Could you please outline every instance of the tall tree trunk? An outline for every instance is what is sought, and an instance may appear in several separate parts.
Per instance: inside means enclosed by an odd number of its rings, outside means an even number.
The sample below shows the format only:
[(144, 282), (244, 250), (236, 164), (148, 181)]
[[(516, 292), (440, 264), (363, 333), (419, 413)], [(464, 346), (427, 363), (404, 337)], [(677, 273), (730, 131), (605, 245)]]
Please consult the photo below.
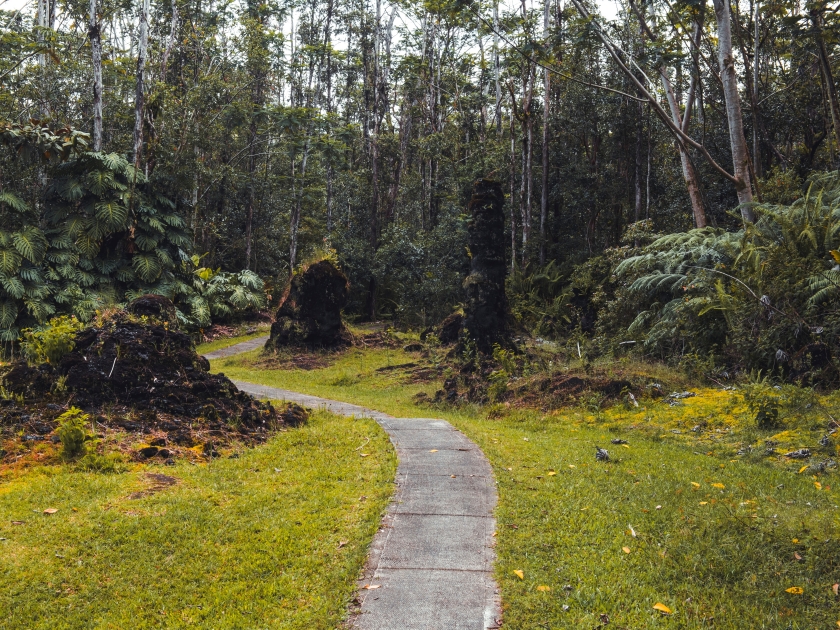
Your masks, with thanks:
[[(695, 227), (702, 228), (707, 226), (707, 219), (694, 167), (683, 143), (675, 141), (680, 157), (681, 165), (684, 179), (691, 203)], [(660, 73), (665, 91), (673, 122), (677, 127), (682, 127), (683, 121), (676, 98), (665, 68), (661, 68)]]
[(101, 36), (101, 26), (97, 14), (96, 0), (90, 0), (89, 9), (89, 16), (88, 35), (91, 46), (91, 56), (93, 71), (93, 118), (92, 151), (97, 152), (102, 150), (103, 123), (102, 108), (102, 59)]
[(135, 110), (134, 139), (134, 168), (139, 168), (142, 154), (143, 138), (143, 124), (145, 97), (145, 69), (147, 57), (148, 41), (148, 26), (149, 0), (142, 0), (139, 21), (139, 36), (136, 81)]
[(634, 217), (634, 223), (639, 221), (641, 216), (642, 202), (641, 167), (642, 151), (642, 133), (644, 108), (643, 103), (639, 103), (639, 117), (636, 127), (635, 160), (635, 194)]
[(511, 273), (515, 272), (517, 261), (517, 239), (516, 212), (514, 208), (515, 192), (516, 164), (515, 127), (514, 123), (515, 118), (512, 107), (511, 109), (510, 122), (510, 140), (511, 144), (510, 151), (509, 181), (510, 195), (509, 199), (510, 211), (511, 235)]
[(759, 135), (759, 119), (760, 113), (758, 107), (759, 98), (758, 97), (759, 83), (760, 61), (759, 50), (760, 46), (759, 29), (759, 0), (754, 0), (754, 10), (753, 67), (752, 103), (753, 115), (753, 163), (755, 172), (757, 176), (761, 176), (763, 172), (760, 150)]
[(170, 33), (161, 63), (161, 80), (165, 82), (167, 73), (168, 61), (175, 43), (179, 26), (179, 14), (176, 0), (172, 0), (171, 5), (171, 14)]
[(823, 35), (823, 15), (819, 9), (813, 9), (810, 14), (814, 30), (819, 62), (828, 97), (835, 137), (839, 150), (840, 148), (840, 106), (838, 103), (837, 91), (830, 64), (830, 60), (826, 47)]
[[(549, 154), (548, 142), (549, 138), (550, 106), (550, 74), (547, 68), (543, 70), (544, 80), (543, 132), (542, 143), (542, 172), (540, 218), (540, 237), (539, 260), (541, 266), (545, 264), (545, 238), (548, 198)], [(543, 31), (544, 43), (548, 44), (550, 6), (551, 0), (544, 0)]]
[(494, 4), (493, 22), (494, 26), (494, 72), (496, 101), (495, 106), (495, 116), (497, 135), (501, 135), (502, 131), (502, 113), (501, 109), (502, 93), (500, 79), (499, 35), (498, 0)]
[(717, 22), (719, 63), (729, 131), (736, 191), (741, 208), (741, 215), (745, 222), (755, 222), (755, 213), (750, 204), (754, 201), (750, 173), (750, 161), (743, 129), (743, 121), (734, 57), (732, 52), (731, 17), (728, 0), (713, 0)]

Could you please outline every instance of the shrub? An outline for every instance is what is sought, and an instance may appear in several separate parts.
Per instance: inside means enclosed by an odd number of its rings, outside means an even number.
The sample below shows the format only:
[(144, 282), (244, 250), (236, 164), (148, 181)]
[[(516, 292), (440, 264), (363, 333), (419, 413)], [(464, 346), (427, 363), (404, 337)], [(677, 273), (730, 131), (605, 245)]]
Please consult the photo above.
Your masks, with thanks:
[(59, 426), (57, 433), (62, 445), (61, 457), (67, 461), (76, 459), (85, 455), (87, 450), (85, 442), (88, 438), (87, 427), (90, 420), (90, 416), (74, 406), (58, 417)]
[(53, 317), (48, 324), (38, 329), (28, 329), (23, 331), (23, 340), (21, 344), (21, 349), (24, 355), (30, 363), (45, 363), (55, 364), (66, 354), (73, 350), (75, 335), (85, 326), (73, 316)]

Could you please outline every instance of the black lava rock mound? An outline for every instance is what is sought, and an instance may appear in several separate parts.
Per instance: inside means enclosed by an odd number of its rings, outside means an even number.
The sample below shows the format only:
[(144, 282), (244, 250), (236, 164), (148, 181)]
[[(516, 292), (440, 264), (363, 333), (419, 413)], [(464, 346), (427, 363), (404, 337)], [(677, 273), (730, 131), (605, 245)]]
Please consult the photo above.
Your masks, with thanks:
[[(242, 438), (263, 442), (271, 430), (288, 425), (271, 404), (263, 404), (240, 390), (223, 374), (209, 374), (209, 361), (195, 352), (191, 338), (186, 334), (157, 323), (139, 323), (124, 313), (115, 316), (100, 328), (87, 328), (76, 335), (74, 349), (54, 365), (45, 364), (34, 366), (18, 361), (0, 373), (0, 383), (8, 393), (22, 395), (26, 406), (33, 409), (33, 413), (52, 421), (70, 404), (100, 417), (116, 418), (115, 423), (133, 431), (163, 431), (172, 435), (177, 443), (202, 441), (209, 437), (223, 440)], [(4, 411), (18, 405), (4, 405), (0, 410), (0, 424), (8, 424), (15, 418), (4, 418)], [(296, 426), (306, 421), (298, 412), (288, 416)]]
[(336, 347), (349, 343), (349, 336), (342, 321), (341, 312), (347, 302), (349, 293), (349, 284), (346, 276), (328, 260), (321, 260), (310, 265), (295, 274), (287, 288), (276, 315), (276, 320), (271, 328), (270, 337), (266, 344), (266, 349), (275, 350), (290, 346), (323, 347)]

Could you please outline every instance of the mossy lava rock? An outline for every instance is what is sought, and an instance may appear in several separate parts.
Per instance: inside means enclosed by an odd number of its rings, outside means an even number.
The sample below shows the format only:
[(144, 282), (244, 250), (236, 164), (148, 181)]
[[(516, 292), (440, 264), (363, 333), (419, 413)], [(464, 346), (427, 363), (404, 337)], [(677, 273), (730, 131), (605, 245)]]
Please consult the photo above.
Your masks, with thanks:
[(276, 315), (276, 320), (271, 329), (270, 337), (266, 344), (266, 349), (276, 349), (288, 346), (316, 346), (329, 347), (345, 344), (347, 335), (340, 313), (348, 301), (349, 285), (346, 275), (328, 260), (321, 260), (306, 267), (296, 273), (287, 288)]

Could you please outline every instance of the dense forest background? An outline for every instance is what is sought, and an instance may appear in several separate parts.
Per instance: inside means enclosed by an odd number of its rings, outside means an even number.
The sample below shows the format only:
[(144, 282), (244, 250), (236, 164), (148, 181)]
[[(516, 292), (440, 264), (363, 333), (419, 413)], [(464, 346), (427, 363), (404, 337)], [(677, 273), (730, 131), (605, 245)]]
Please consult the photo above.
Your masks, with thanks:
[[(637, 340), (654, 353), (701, 351), (751, 365), (773, 367), (829, 336), (835, 283), (831, 253), (838, 230), (830, 195), (802, 200), (815, 173), (834, 171), (840, 158), (840, 112), (835, 85), (839, 22), (835, 5), (820, 1), (756, 0), (655, 0), (620, 3), (613, 19), (600, 18), (597, 6), (575, 0), (498, 4), (452, 0), (389, 3), (381, 0), (220, 1), (33, 0), (14, 10), (0, 10), (0, 187), (0, 272), (3, 289), (0, 320), (6, 340), (60, 312), (88, 317), (96, 308), (148, 290), (172, 295), (195, 325), (262, 303), (262, 291), (276, 295), (297, 265), (316, 256), (335, 256), (351, 279), (350, 315), (423, 327), (444, 318), (462, 300), (461, 283), (469, 268), (465, 210), (474, 180), (487, 177), (505, 183), (511, 304), (519, 320), (537, 335)], [(785, 331), (771, 334), (757, 351), (757, 331), (779, 325)], [(837, 186), (827, 174), (821, 188)]]

